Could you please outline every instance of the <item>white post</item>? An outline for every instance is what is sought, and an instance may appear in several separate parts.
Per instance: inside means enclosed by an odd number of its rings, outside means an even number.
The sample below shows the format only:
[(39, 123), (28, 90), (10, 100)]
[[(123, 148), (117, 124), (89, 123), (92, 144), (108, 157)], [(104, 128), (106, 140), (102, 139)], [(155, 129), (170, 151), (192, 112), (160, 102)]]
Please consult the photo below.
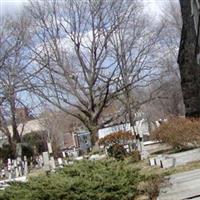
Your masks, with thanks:
[(58, 158), (59, 167), (62, 168), (63, 168), (63, 163), (62, 158)]
[(44, 163), (43, 158), (42, 154), (41, 156), (40, 154), (38, 160), (39, 168), (42, 168)]
[(27, 158), (28, 157), (24, 156), (24, 175), (27, 175), (28, 173), (28, 165)]
[(43, 167), (46, 172), (49, 172), (50, 170), (50, 166), (49, 157), (49, 153), (47, 152), (43, 152), (43, 156), (44, 166)]
[(13, 162), (15, 173), (15, 177), (19, 177), (19, 173), (18, 169), (17, 162), (16, 160), (13, 160)]
[(20, 176), (24, 175), (22, 173), (22, 168), (21, 157), (17, 157), (17, 162), (19, 174), (19, 176)]
[(8, 178), (10, 181), (12, 177), (12, 173), (11, 170), (12, 170), (11, 167), (12, 167), (11, 164), (12, 166), (11, 159), (9, 157), (7, 165), (8, 171)]
[(56, 167), (54, 157), (52, 155), (50, 158), (50, 165), (52, 170), (54, 171)]

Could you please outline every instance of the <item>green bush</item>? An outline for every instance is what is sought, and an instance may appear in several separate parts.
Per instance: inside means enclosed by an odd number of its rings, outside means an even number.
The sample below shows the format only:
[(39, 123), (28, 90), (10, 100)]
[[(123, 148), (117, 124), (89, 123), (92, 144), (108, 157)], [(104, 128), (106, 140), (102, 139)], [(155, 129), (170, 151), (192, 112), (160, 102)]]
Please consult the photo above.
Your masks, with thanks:
[(12, 152), (10, 146), (7, 144), (3, 144), (1, 148), (0, 149), (0, 158), (4, 161), (2, 162), (6, 162), (8, 158), (11, 158), (12, 156)]
[(116, 158), (118, 160), (123, 160), (127, 154), (127, 152), (123, 145), (118, 144), (114, 144), (108, 148), (107, 153), (108, 151), (108, 156)]
[(100, 161), (96, 162), (92, 161), (84, 161), (76, 163), (61, 170), (56, 173), (49, 176), (43, 176), (31, 178), (27, 183), (12, 183), (10, 187), (0, 193), (0, 200), (133, 200), (138, 193), (137, 189), (139, 182), (145, 179), (145, 177), (139, 173), (139, 169), (135, 169), (130, 165), (126, 165), (121, 161), (109, 161)]
[(31, 147), (33, 152), (36, 150), (39, 154), (40, 154), (46, 150), (45, 147), (44, 133), (40, 132), (42, 133), (38, 132), (32, 132), (23, 136), (22, 141), (27, 146)]

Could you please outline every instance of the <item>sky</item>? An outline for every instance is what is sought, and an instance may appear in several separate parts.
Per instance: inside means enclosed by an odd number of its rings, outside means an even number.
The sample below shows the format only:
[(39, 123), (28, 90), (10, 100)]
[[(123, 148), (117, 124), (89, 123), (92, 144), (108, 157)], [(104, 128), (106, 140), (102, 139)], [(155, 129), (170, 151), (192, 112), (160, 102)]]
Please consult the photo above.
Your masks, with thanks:
[(4, 15), (8, 13), (15, 13), (19, 11), (20, 11), (20, 10), (27, 1), (28, 0), (0, 0), (0, 16)]
[[(23, 6), (28, 0), (0, 0), (0, 17), (5, 14), (9, 13), (13, 14), (19, 12), (20, 10)], [(146, 11), (157, 17), (160, 14), (162, 5), (168, 0), (144, 0), (146, 7)]]

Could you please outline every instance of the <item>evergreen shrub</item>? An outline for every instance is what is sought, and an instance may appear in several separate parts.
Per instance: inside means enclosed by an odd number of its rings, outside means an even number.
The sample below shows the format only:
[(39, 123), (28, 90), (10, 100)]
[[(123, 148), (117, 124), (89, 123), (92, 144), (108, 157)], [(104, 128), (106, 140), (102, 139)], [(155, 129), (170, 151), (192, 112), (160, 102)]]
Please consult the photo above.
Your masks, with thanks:
[(125, 165), (123, 161), (109, 160), (104, 161), (83, 161), (75, 163), (74, 165), (68, 166), (49, 176), (43, 176), (30, 178), (30, 180), (26, 183), (13, 183), (3, 191), (0, 192), (0, 200), (133, 200), (138, 193), (137, 189), (139, 182), (144, 181), (145, 177), (139, 173), (139, 169), (135, 169), (130, 165)]

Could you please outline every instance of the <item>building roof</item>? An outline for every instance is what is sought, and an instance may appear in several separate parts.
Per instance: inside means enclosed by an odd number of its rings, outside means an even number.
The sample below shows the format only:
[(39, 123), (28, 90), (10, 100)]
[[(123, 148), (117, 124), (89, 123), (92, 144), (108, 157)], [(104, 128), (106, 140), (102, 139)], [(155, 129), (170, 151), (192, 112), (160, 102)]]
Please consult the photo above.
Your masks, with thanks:
[[(45, 129), (42, 125), (42, 120), (44, 119), (32, 119), (34, 120), (30, 120), (24, 123), (20, 123), (17, 128), (20, 134), (24, 135), (32, 132), (38, 132), (45, 131)], [(10, 125), (9, 124), (8, 129), (11, 134), (12, 137), (13, 135), (12, 126)], [(0, 130), (0, 134), (2, 135), (3, 134)]]

